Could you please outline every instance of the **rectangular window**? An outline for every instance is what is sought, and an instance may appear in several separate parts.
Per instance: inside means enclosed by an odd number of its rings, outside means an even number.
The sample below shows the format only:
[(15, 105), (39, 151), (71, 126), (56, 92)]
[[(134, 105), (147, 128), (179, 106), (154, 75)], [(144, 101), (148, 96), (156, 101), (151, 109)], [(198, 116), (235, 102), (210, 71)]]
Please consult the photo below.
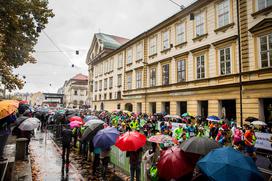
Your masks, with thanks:
[(169, 83), (169, 64), (165, 64), (167, 65), (163, 65), (162, 68), (162, 85), (168, 85)]
[(261, 10), (266, 8), (272, 5), (272, 0), (257, 0), (257, 4), (258, 10)]
[(157, 53), (157, 37), (156, 36), (152, 37), (149, 41), (149, 55), (152, 55)]
[(109, 88), (112, 88), (113, 86), (113, 77), (110, 77), (109, 80)]
[(142, 86), (142, 71), (138, 71), (137, 73), (136, 71), (136, 88), (141, 88)]
[(218, 9), (217, 8), (218, 18), (218, 27), (221, 27), (226, 25), (229, 24), (229, 13), (230, 11), (229, 0), (225, 0), (221, 2), (220, 2), (217, 7)]
[(99, 83), (99, 89), (101, 92), (102, 88), (102, 80), (100, 80)]
[(76, 89), (74, 92), (74, 95), (78, 95), (78, 93)]
[(118, 84), (119, 88), (122, 84), (122, 74), (118, 74), (117, 86)]
[(104, 100), (108, 99), (107, 98), (107, 94), (105, 92), (104, 96)]
[(99, 82), (95, 81), (95, 87), (94, 85), (95, 93), (97, 91), (98, 87), (98, 83)]
[(121, 68), (123, 65), (123, 54), (122, 53), (118, 55), (118, 68)]
[(184, 23), (180, 23), (176, 25), (176, 44), (180, 44), (184, 42), (185, 42), (185, 25)]
[(132, 62), (132, 49), (131, 48), (127, 50), (127, 64), (131, 64)]
[(177, 64), (177, 82), (181, 82), (186, 80), (186, 73), (185, 75), (186, 71), (185, 60), (180, 60), (182, 61), (178, 61)]
[(132, 77), (133, 76), (129, 75), (127, 77), (127, 87), (128, 91), (130, 89), (132, 89)]
[(142, 59), (142, 43), (141, 43), (137, 45), (136, 48), (136, 60), (138, 60)]
[(220, 49), (219, 51), (220, 67), (220, 74), (223, 75), (231, 74), (231, 57), (230, 48), (228, 47), (229, 48)]
[(196, 32), (196, 36), (199, 36), (204, 34), (204, 13), (201, 13), (195, 16), (195, 25), (196, 27), (195, 26)]
[(165, 31), (165, 33), (164, 31), (162, 35), (164, 36), (162, 37), (163, 43), (163, 50), (168, 49), (170, 46), (169, 35), (169, 31)]
[(204, 55), (197, 57), (197, 79), (200, 79), (205, 78), (205, 59)]
[(150, 71), (150, 85), (151, 87), (156, 86), (156, 68), (152, 68)]
[(112, 97), (112, 93), (109, 93), (109, 98), (111, 101)]
[(272, 67), (272, 33), (269, 34), (265, 36), (260, 37), (260, 54), (261, 68)]
[(104, 62), (104, 73), (107, 73), (108, 71), (108, 61)]
[(97, 95), (94, 96), (94, 101), (97, 101)]
[(107, 80), (109, 79), (104, 79), (104, 89), (107, 89), (107, 83), (108, 81)]

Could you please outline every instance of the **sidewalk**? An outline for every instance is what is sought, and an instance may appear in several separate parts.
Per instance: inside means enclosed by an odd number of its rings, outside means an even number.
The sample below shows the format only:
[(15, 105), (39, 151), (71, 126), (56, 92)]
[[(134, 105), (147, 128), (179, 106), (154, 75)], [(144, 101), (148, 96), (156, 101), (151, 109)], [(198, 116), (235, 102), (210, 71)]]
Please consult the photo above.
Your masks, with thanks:
[(55, 144), (48, 134), (39, 132), (37, 131), (35, 136), (36, 137), (32, 139), (30, 143), (31, 157), (34, 162), (35, 163), (31, 163), (36, 167), (38, 171), (37, 180), (49, 181), (54, 180), (79, 180), (77, 181), (83, 180), (82, 176), (78, 173), (74, 166), (71, 163), (68, 172), (68, 174), (66, 174), (66, 169), (62, 169), (62, 166), (61, 151)]

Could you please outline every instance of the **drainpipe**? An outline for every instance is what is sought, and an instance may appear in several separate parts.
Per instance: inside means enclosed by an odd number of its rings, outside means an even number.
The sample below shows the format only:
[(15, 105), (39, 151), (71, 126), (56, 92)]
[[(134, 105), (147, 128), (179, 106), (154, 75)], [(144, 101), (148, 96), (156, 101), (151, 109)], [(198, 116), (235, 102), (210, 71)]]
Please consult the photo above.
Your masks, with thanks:
[(239, 0), (236, 0), (237, 19), (238, 35), (238, 53), (239, 69), (239, 90), (240, 96), (239, 94), (240, 102), (239, 100), (240, 108), (240, 124), (242, 128), (243, 125), (243, 117), (242, 100), (242, 86), (243, 88), (242, 79), (242, 68), (241, 51), (241, 47), (240, 30), (240, 19)]

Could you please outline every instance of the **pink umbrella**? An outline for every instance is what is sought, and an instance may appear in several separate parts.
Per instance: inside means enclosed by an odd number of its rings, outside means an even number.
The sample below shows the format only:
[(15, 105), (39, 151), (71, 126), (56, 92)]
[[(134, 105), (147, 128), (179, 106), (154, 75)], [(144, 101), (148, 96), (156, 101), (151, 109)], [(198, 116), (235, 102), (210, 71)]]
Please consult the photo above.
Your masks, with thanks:
[(69, 124), (71, 129), (75, 128), (76, 127), (80, 128), (79, 127), (84, 123), (78, 121), (74, 121), (70, 123)]

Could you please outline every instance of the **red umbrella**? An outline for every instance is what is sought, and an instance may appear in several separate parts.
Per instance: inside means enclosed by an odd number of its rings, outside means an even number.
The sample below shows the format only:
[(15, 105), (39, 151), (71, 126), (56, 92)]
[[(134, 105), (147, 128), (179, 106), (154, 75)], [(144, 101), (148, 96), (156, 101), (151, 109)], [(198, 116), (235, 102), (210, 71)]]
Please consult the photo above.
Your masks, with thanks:
[(23, 104), (28, 104), (28, 101), (26, 100), (22, 100), (18, 103)]
[(77, 116), (73, 116), (69, 118), (70, 123), (71, 122), (76, 121), (84, 123), (83, 119), (81, 117)]
[(158, 169), (159, 177), (167, 180), (176, 179), (180, 178), (180, 177), (184, 176), (193, 172), (194, 168), (193, 164), (192, 164), (184, 152), (178, 147), (173, 147), (161, 152), (160, 159), (159, 159), (157, 167)]
[(144, 146), (146, 142), (146, 137), (142, 134), (136, 131), (131, 131), (133, 132), (127, 132), (118, 137), (118, 138), (115, 145), (121, 150), (124, 151), (135, 151)]

